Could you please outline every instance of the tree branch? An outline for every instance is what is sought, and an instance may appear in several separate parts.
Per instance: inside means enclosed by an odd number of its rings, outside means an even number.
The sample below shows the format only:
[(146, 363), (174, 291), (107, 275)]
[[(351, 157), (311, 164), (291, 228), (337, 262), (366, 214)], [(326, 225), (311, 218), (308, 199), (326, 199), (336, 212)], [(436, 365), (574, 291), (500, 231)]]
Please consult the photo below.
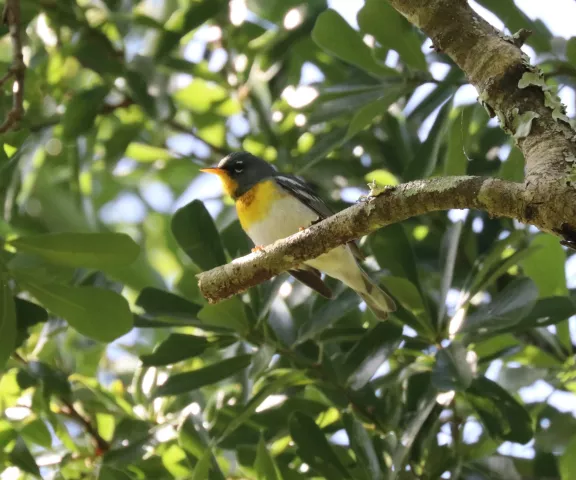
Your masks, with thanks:
[(0, 86), (14, 76), (13, 93), (13, 105), (5, 120), (0, 126), (0, 134), (15, 128), (24, 115), (24, 84), (26, 67), (23, 59), (20, 26), (21, 20), (19, 0), (6, 0), (2, 16), (3, 23), (8, 25), (10, 34), (13, 52), (13, 62), (9, 70), (0, 80)]
[(518, 48), (527, 37), (527, 30), (512, 36), (507, 36), (493, 28), (469, 6), (467, 0), (388, 0), (392, 6), (431, 38), (436, 49), (445, 53), (462, 69), (479, 93), (479, 100), (492, 116), (498, 116), (502, 128), (514, 138), (526, 161), (525, 185), (478, 177), (451, 177), (417, 181), (395, 187), (368, 202), (351, 207), (305, 230), (265, 248), (265, 253), (252, 254), (198, 275), (201, 293), (211, 302), (220, 301), (266, 280), (301, 263), (389, 224), (433, 211), (457, 208), (473, 208), (486, 210), (490, 215), (512, 217), (564, 238), (563, 244), (576, 248), (576, 135), (557, 96), (545, 84), (543, 74), (529, 63), (529, 58)]
[[(497, 115), (503, 129), (514, 137), (526, 160), (526, 180), (528, 190), (534, 190), (540, 186), (544, 187), (566, 177), (576, 165), (576, 133), (569, 123), (559, 99), (545, 86), (542, 72), (529, 64), (529, 59), (518, 47), (526, 37), (526, 30), (512, 36), (507, 36), (495, 29), (471, 8), (466, 0), (387, 0), (395, 9), (430, 37), (435, 46), (450, 57), (461, 68), (478, 91), (480, 101), (492, 116)], [(570, 196), (576, 201), (576, 190), (571, 189)]]
[[(198, 274), (199, 285), (202, 295), (213, 303), (223, 300), (271, 278), (305, 261), (316, 257), (336, 247), (368, 234), (382, 227), (415, 216), (439, 210), (470, 208), (478, 208), (488, 211), (491, 215), (511, 217), (523, 220), (523, 206), (521, 201), (523, 189), (521, 184), (481, 177), (448, 177), (416, 181), (386, 189), (382, 194), (350, 207), (304, 230), (266, 247), (263, 252), (257, 252), (235, 260), (229, 264)], [(576, 220), (576, 205), (572, 216)]]

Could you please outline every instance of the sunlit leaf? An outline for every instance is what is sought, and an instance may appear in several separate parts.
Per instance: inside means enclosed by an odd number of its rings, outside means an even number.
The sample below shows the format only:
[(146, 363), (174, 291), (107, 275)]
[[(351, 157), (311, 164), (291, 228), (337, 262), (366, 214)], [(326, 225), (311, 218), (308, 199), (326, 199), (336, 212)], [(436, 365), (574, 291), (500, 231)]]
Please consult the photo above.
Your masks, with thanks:
[(234, 330), (242, 334), (246, 334), (250, 327), (243, 302), (237, 297), (234, 297), (215, 304), (205, 305), (198, 314), (198, 317), (202, 322), (212, 326), (222, 327)]
[(505, 390), (497, 384), (483, 376), (477, 376), (465, 393), (465, 398), (476, 411), (481, 420), (494, 438), (524, 444), (530, 441), (533, 435), (532, 421), (526, 409)]
[(392, 69), (376, 62), (368, 46), (364, 43), (360, 34), (356, 31), (334, 10), (329, 9), (322, 13), (317, 20), (312, 33), (313, 40), (320, 46), (330, 53), (377, 76), (395, 75), (396, 73)]
[(96, 117), (102, 106), (105, 98), (108, 93), (109, 88), (105, 86), (99, 86), (91, 89), (83, 91), (73, 96), (67, 105), (65, 113), (62, 121), (64, 134), (68, 138), (73, 139), (89, 130), (94, 124)]
[(377, 0), (367, 0), (358, 14), (358, 23), (362, 32), (373, 35), (380, 44), (385, 47), (396, 50), (399, 54), (403, 62), (415, 69), (425, 70), (427, 66), (425, 58), (421, 48), (423, 40), (419, 37), (411, 24), (388, 3)]
[(47, 234), (16, 238), (9, 243), (19, 251), (37, 255), (51, 262), (72, 267), (82, 267), (100, 269), (130, 264), (135, 261), (140, 251), (139, 247), (127, 234), (113, 233), (51, 233)]
[(0, 275), (0, 369), (3, 369), (6, 362), (11, 355), (16, 345), (16, 336), (17, 332), (16, 317), (16, 312), (12, 292), (4, 278)]
[(530, 245), (538, 249), (532, 255), (521, 262), (524, 273), (532, 279), (538, 288), (540, 297), (548, 297), (558, 295), (566, 295), (568, 291), (566, 284), (565, 264), (566, 260), (566, 254), (562, 248), (556, 237), (548, 234), (540, 234), (535, 236)]
[(369, 435), (367, 431), (359, 420), (349, 413), (344, 413), (343, 418), (344, 424), (349, 438), (351, 447), (355, 453), (357, 458), (357, 462), (365, 473), (366, 479), (379, 480), (384, 478), (384, 474), (381, 469), (376, 451)]
[(538, 296), (538, 291), (536, 286), (532, 280), (525, 278), (521, 278), (512, 282), (495, 297), (490, 303), (482, 305), (473, 313), (467, 317), (460, 331), (463, 332), (470, 332), (475, 331), (480, 333), (484, 333), (491, 330), (499, 330), (513, 325), (521, 321), (522, 318), (531, 311), (534, 306)]
[(311, 466), (324, 474), (328, 478), (352, 478), (328, 442), (325, 435), (317, 424), (307, 415), (300, 412), (296, 412), (290, 417), (289, 422), (290, 434), (298, 448), (301, 458)]
[(251, 363), (252, 355), (242, 355), (224, 360), (196, 370), (171, 375), (165, 383), (158, 387), (155, 393), (156, 397), (171, 395), (176, 395), (195, 390), (204, 386), (214, 384), (237, 373), (245, 368)]
[(342, 376), (346, 379), (346, 384), (356, 390), (362, 388), (369, 381), (379, 368), (394, 351), (399, 345), (402, 332), (401, 328), (389, 322), (385, 323), (380, 323), (375, 327), (367, 331), (363, 336), (347, 354), (343, 360), (343, 368), (344, 372)]
[(37, 283), (26, 281), (26, 287), (43, 306), (53, 313), (63, 318), (80, 333), (96, 340), (104, 342), (110, 342), (130, 331), (133, 324), (133, 320), (128, 303), (124, 297), (112, 291), (91, 287), (71, 287), (57, 284)]
[(258, 480), (282, 480), (282, 476), (277, 467), (273, 458), (270, 454), (267, 448), (263, 437), (261, 437), (257, 447), (256, 462), (255, 460), (254, 468), (256, 471)]

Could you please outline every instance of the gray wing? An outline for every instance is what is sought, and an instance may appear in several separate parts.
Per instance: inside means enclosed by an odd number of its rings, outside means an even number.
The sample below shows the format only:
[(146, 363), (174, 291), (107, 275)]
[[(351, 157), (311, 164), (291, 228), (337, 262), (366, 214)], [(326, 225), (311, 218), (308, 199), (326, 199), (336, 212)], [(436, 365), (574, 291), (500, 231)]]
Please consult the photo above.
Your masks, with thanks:
[[(315, 192), (310, 185), (301, 179), (295, 176), (282, 174), (278, 174), (274, 178), (279, 186), (298, 199), (312, 210), (318, 215), (318, 221), (333, 215), (333, 213), (325, 203)], [(365, 259), (365, 257), (355, 242), (349, 242), (348, 245), (354, 256), (361, 261)]]
[(298, 199), (316, 213), (319, 215), (319, 221), (334, 214), (325, 203), (314, 191), (311, 186), (296, 176), (279, 174), (274, 177), (277, 183), (286, 191)]

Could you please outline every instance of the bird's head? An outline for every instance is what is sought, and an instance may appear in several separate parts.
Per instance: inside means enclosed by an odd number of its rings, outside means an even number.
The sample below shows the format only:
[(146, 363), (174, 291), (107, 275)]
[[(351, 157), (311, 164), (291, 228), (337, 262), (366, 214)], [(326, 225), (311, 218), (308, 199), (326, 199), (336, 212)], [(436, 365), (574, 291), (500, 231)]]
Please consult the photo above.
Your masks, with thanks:
[(247, 152), (234, 152), (223, 158), (215, 168), (210, 168), (202, 169), (200, 171), (217, 175), (220, 179), (226, 193), (235, 199), (241, 196), (258, 183), (275, 175), (276, 171), (268, 162)]

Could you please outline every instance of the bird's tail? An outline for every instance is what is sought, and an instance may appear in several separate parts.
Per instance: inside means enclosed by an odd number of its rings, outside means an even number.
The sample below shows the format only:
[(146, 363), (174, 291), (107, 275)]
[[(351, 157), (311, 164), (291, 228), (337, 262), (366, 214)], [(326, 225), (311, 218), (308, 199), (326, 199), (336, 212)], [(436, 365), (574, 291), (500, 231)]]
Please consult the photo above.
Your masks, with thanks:
[(362, 271), (365, 290), (361, 291), (356, 291), (379, 320), (384, 320), (388, 317), (388, 313), (396, 311), (396, 305), (393, 299), (376, 284), (372, 280), (366, 273)]

